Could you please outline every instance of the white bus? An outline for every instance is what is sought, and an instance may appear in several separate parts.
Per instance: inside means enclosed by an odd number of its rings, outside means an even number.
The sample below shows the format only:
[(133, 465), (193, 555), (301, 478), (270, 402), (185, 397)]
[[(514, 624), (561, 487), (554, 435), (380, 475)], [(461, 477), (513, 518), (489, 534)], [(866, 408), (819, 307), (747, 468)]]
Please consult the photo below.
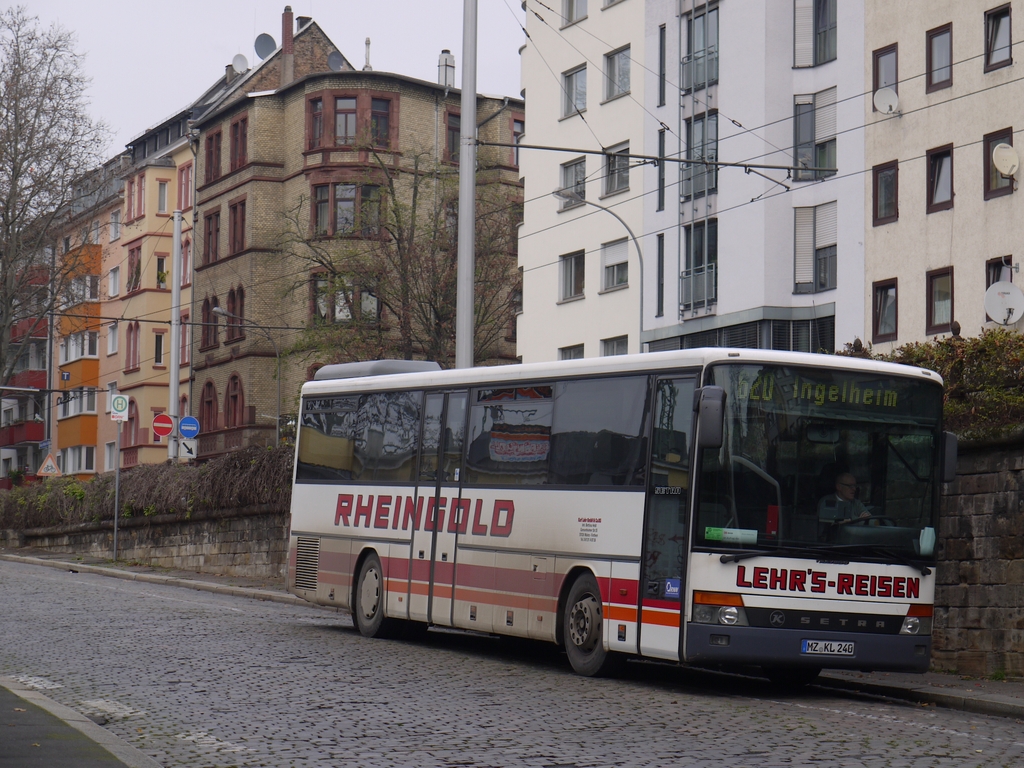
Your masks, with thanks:
[(291, 509), (288, 585), (293, 593), (315, 603), (350, 610), (361, 634), (373, 637), (420, 624), (539, 639), (563, 644), (572, 667), (583, 675), (598, 675), (628, 655), (716, 667), (759, 665), (770, 678), (797, 683), (813, 679), (823, 667), (924, 672), (929, 667), (939, 484), (955, 471), (956, 437), (941, 431), (942, 381), (927, 370), (842, 357), (741, 349), (701, 349), (537, 364), (441, 371), (433, 363), (385, 361), (326, 366), (302, 390)]

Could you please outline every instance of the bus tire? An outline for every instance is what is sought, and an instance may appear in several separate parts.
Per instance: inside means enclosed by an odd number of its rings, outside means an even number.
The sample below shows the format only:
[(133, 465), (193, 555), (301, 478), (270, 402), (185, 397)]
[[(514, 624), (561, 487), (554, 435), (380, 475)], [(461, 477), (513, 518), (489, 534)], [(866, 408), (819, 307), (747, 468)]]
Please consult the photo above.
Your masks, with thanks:
[(598, 582), (592, 573), (587, 572), (577, 577), (568, 594), (563, 615), (563, 638), (567, 656), (574, 671), (582, 676), (602, 676), (612, 671), (616, 654), (610, 654), (605, 648), (603, 642), (603, 610)]
[(765, 667), (762, 671), (772, 684), (778, 687), (788, 689), (798, 689), (813, 683), (821, 673), (821, 668), (815, 667)]
[(385, 610), (386, 592), (382, 568), (379, 558), (374, 552), (365, 557), (359, 570), (353, 604), (353, 615), (355, 623), (361, 634), (366, 637), (384, 637), (388, 635), (392, 622), (384, 617)]

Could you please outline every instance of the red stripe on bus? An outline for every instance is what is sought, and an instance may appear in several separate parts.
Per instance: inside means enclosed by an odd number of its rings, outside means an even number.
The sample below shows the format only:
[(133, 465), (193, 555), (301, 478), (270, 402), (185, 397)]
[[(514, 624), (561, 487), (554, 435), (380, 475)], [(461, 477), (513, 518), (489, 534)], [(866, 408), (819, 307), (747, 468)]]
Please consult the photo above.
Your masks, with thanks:
[(679, 602), (645, 598), (642, 603), (642, 607), (656, 608), (671, 611), (678, 613), (681, 607)]

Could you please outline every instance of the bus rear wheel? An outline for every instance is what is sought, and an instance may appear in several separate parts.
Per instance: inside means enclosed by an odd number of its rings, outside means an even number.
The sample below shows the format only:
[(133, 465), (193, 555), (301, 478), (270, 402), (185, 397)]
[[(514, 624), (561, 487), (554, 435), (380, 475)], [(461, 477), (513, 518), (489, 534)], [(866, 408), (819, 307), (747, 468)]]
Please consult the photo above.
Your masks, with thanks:
[(379, 558), (375, 553), (371, 553), (364, 560), (358, 573), (353, 610), (354, 621), (361, 634), (366, 637), (384, 637), (390, 632), (392, 622), (384, 618), (386, 593), (382, 569)]
[(616, 654), (610, 654), (603, 646), (603, 612), (597, 579), (590, 573), (584, 573), (577, 578), (569, 591), (563, 616), (563, 640), (570, 663), (576, 673), (586, 676), (598, 676), (610, 673), (618, 659)]

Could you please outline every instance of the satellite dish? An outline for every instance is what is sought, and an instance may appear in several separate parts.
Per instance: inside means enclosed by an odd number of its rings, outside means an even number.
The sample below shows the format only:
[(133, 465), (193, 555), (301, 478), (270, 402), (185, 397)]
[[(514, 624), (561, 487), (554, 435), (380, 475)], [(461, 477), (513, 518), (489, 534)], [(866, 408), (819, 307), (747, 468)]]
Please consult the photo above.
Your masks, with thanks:
[(1019, 158), (1013, 147), (1005, 143), (999, 143), (992, 149), (992, 160), (993, 164), (1002, 176), (1007, 177), (1013, 176), (1019, 166)]
[(891, 87), (884, 87), (877, 90), (873, 97), (873, 103), (876, 110), (887, 115), (898, 114), (899, 102), (897, 93)]
[(345, 62), (344, 56), (339, 51), (333, 51), (328, 55), (327, 63), (330, 70), (337, 72), (342, 70)]
[(236, 73), (241, 74), (248, 70), (248, 62), (246, 57), (239, 53), (234, 56), (232, 60), (232, 68)]
[(1004, 326), (1010, 325), (1019, 321), (1024, 317), (1024, 293), (1011, 282), (1000, 281), (991, 285), (985, 293), (984, 306), (987, 315), (995, 322)]
[(277, 47), (275, 40), (270, 34), (262, 33), (255, 39), (255, 49), (256, 53), (261, 60), (265, 59), (273, 53)]

